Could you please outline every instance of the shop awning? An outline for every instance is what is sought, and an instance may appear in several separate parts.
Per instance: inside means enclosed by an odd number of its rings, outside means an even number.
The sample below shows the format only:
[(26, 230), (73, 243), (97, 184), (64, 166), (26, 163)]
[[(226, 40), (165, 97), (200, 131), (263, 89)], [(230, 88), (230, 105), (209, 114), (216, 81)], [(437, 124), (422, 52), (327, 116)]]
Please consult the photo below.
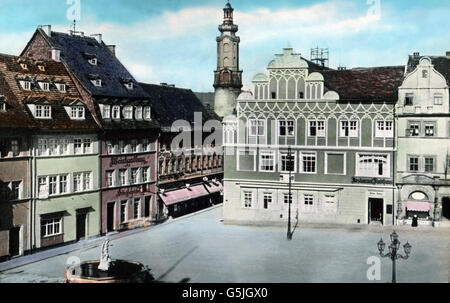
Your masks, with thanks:
[(198, 185), (187, 188), (180, 189), (168, 192), (166, 192), (163, 194), (158, 194), (165, 205), (171, 205), (204, 196), (206, 196), (209, 194), (208, 192), (203, 185)]
[(427, 201), (406, 201), (405, 203), (404, 201), (404, 206), (408, 211), (427, 212), (430, 210), (430, 203)]
[(205, 185), (206, 188), (209, 193), (216, 193), (222, 191), (223, 191), (223, 187), (221, 183), (217, 181), (218, 182), (209, 182), (206, 184)]

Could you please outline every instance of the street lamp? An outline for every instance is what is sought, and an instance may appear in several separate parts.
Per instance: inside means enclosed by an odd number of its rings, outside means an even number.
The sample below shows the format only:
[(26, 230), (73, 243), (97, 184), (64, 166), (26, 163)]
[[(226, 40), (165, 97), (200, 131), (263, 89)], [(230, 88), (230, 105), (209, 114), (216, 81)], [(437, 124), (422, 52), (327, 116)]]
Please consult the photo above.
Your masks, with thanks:
[(405, 255), (402, 255), (398, 253), (399, 248), (401, 243), (398, 239), (398, 235), (395, 231), (390, 235), (391, 243), (388, 248), (389, 252), (385, 254), (382, 253), (385, 249), (386, 244), (381, 238), (380, 240), (377, 244), (379, 252), (381, 257), (389, 257), (392, 261), (392, 283), (396, 283), (396, 260), (400, 258), (405, 260), (408, 259), (412, 247), (407, 241), (407, 243), (403, 245)]
[(291, 148), (289, 145), (288, 149), (287, 162), (287, 166), (289, 173), (289, 178), (288, 207), (288, 221), (287, 238), (288, 240), (292, 240), (291, 223), (291, 205), (292, 201), (291, 188), (291, 174), (294, 169), (294, 164), (293, 157), (291, 154)]

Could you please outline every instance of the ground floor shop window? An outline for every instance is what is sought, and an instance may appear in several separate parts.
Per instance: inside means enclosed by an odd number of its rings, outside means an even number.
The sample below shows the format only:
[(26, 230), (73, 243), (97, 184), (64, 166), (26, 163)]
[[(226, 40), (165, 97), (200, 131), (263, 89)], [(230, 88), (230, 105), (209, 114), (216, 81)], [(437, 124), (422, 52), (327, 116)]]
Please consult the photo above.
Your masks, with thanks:
[(62, 219), (60, 216), (59, 218), (47, 219), (45, 219), (41, 220), (41, 237), (48, 237), (52, 236), (59, 235), (62, 233)]

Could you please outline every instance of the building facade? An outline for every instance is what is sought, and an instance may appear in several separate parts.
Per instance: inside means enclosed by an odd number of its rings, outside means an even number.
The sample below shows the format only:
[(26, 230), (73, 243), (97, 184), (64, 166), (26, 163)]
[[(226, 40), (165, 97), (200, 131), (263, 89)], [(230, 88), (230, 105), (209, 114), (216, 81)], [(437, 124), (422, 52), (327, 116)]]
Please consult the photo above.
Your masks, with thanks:
[(157, 160), (156, 149), (159, 130), (159, 124), (152, 118), (153, 113), (150, 105), (149, 96), (121, 63), (115, 55), (115, 46), (107, 45), (103, 42), (101, 34), (85, 36), (83, 32), (72, 31), (68, 34), (51, 31), (51, 26), (39, 27), (22, 53), (23, 57), (39, 59), (52, 58), (63, 63), (74, 80), (77, 88), (81, 93), (83, 101), (100, 127), (99, 140), (99, 152), (101, 159), (101, 170), (99, 174), (101, 189), (101, 234), (112, 231), (133, 228), (149, 224), (156, 215), (156, 166)]
[(219, 117), (225, 117), (232, 114), (236, 107), (236, 100), (241, 91), (242, 85), (242, 72), (239, 68), (239, 46), (240, 38), (235, 34), (238, 30), (238, 26), (233, 23), (233, 12), (234, 10), (228, 2), (224, 9), (224, 16), (223, 23), (219, 26), (220, 36), (216, 38), (217, 44), (217, 68), (214, 74), (214, 86), (215, 90), (214, 101), (214, 110)]
[[(395, 198), (393, 177), (394, 151), (394, 106), (397, 99), (397, 91), (404, 73), (404, 67), (363, 68), (348, 70), (332, 70), (308, 61), (288, 48), (268, 64), (267, 73), (259, 73), (253, 78), (254, 91), (241, 93), (237, 101), (237, 118), (233, 121), (228, 121), (224, 127), (225, 162), (224, 167), (224, 200), (223, 217), (226, 222), (268, 224), (285, 224), (288, 217), (288, 207), (291, 202), (291, 220), (302, 222), (352, 223), (366, 224), (370, 223), (392, 225), (394, 221)], [(382, 81), (384, 85), (373, 85)], [(289, 156), (293, 157), (293, 162), (289, 161)]]
[(417, 215), (419, 224), (426, 225), (433, 225), (448, 224), (450, 217), (450, 118), (449, 99), (450, 67), (450, 52), (443, 56), (420, 56), (419, 52), (409, 57), (405, 79), (399, 89), (399, 100), (397, 108), (398, 130), (397, 182), (398, 192), (398, 224), (411, 224), (412, 216)]

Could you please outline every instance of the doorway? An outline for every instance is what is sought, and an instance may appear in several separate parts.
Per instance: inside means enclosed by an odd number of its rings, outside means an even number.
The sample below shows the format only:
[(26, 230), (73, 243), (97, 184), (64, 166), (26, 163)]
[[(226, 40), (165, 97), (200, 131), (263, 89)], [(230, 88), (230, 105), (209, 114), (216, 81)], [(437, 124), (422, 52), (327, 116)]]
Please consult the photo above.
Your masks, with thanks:
[(107, 228), (106, 232), (110, 232), (114, 230), (114, 216), (115, 202), (110, 202), (112, 203), (107, 203)]
[(383, 199), (375, 198), (369, 198), (368, 203), (368, 223), (375, 222), (379, 222), (383, 225)]
[(146, 196), (144, 201), (144, 217), (150, 217), (150, 196)]
[(442, 200), (442, 215), (443, 219), (448, 220), (450, 220), (450, 197), (443, 197)]
[(76, 240), (84, 239), (86, 236), (86, 224), (87, 214), (85, 213), (78, 213), (76, 216)]
[(14, 227), (10, 229), (9, 234), (9, 255), (12, 257), (20, 255), (20, 232), (21, 228), (19, 227)]

